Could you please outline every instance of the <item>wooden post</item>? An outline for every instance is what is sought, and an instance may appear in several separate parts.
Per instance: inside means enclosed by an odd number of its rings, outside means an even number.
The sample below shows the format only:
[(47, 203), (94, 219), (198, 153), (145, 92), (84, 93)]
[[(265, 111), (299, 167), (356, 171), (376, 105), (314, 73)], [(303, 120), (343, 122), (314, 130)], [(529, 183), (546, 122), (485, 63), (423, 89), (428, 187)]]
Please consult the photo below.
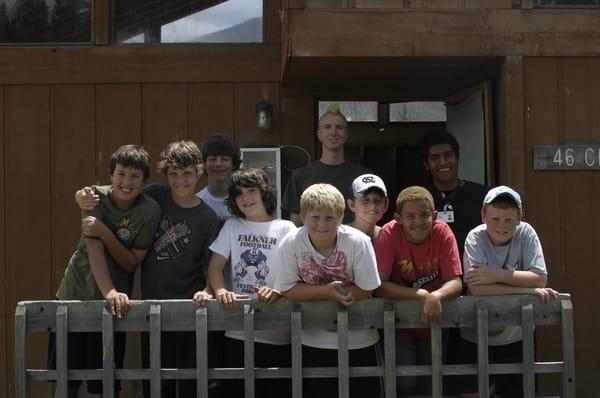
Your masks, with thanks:
[(562, 340), (562, 351), (563, 367), (562, 382), (563, 386), (562, 390), (563, 396), (568, 398), (576, 396), (575, 362), (574, 332), (573, 329), (573, 307), (570, 298), (561, 300), (561, 318)]
[(206, 307), (200, 307), (196, 312), (196, 373), (197, 395), (198, 398), (208, 398), (208, 360), (207, 337), (207, 311)]
[(385, 374), (384, 378), (385, 382), (385, 398), (396, 398), (396, 359), (395, 336), (395, 315), (393, 302), (386, 302), (384, 306), (384, 360), (385, 368), (384, 370)]
[(478, 386), (479, 396), (482, 398), (489, 398), (489, 376), (488, 353), (488, 311), (486, 305), (482, 302), (478, 302), (476, 306), (477, 320), (477, 327), (478, 339), (477, 343), (478, 351)]
[(103, 352), (103, 398), (114, 398), (114, 335), (113, 315), (108, 312), (106, 308), (103, 308), (102, 315)]
[(431, 324), (431, 352), (432, 374), (431, 376), (432, 380), (432, 396), (435, 398), (441, 398), (443, 394), (442, 371), (442, 347), (441, 328), (439, 323), (437, 324)]
[(349, 355), (348, 332), (348, 311), (346, 307), (339, 304), (337, 315), (338, 354), (338, 394), (339, 398), (349, 398)]
[(521, 314), (523, 338), (522, 342), (523, 356), (523, 389), (525, 397), (531, 398), (535, 398), (535, 378), (534, 365), (535, 357), (534, 334), (534, 316), (533, 305), (530, 301), (522, 306)]
[(67, 398), (68, 394), (68, 365), (67, 361), (68, 355), (68, 341), (67, 337), (68, 327), (68, 313), (67, 306), (63, 305), (58, 305), (56, 312), (56, 358), (57, 380), (56, 397), (61, 398)]
[(293, 398), (302, 398), (302, 338), (302, 318), (301, 307), (296, 303), (292, 304), (291, 317), (291, 340), (292, 362), (292, 394)]
[(16, 393), (16, 398), (26, 398), (27, 394), (26, 360), (26, 324), (27, 308), (24, 304), (20, 303), (17, 306), (15, 313), (15, 371)]
[(254, 309), (251, 305), (245, 304), (243, 308), (244, 312), (244, 359), (245, 369), (244, 373), (245, 391), (245, 398), (255, 398), (255, 386), (254, 355)]
[(161, 308), (159, 304), (152, 304), (150, 307), (150, 330), (149, 334), (150, 346), (151, 386), (151, 398), (161, 398)]

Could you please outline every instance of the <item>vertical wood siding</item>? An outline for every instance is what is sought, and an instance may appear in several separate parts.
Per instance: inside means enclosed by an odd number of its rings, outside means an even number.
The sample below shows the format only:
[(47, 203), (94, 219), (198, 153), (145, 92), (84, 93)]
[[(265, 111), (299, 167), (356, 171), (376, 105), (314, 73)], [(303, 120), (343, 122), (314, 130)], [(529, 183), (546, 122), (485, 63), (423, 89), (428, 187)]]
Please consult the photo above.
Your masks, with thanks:
[[(110, 156), (118, 146), (128, 143), (142, 144), (152, 155), (151, 181), (165, 181), (154, 171), (161, 149), (170, 141), (189, 138), (200, 144), (207, 137), (216, 133), (228, 135), (240, 145), (278, 145), (283, 142), (282, 136), (294, 136), (293, 144), (314, 148), (313, 101), (311, 97), (301, 97), (294, 102), (303, 112), (290, 129), (293, 133), (284, 133), (281, 121), (279, 84), (275, 82), (225, 82), (220, 83), (156, 83), (9, 85), (0, 86), (0, 148), (4, 172), (0, 174), (0, 208), (4, 215), (0, 224), (0, 279), (6, 281), (6, 288), (0, 296), (0, 324), (8, 326), (0, 328), (0, 355), (6, 360), (0, 360), (0, 396), (14, 396), (13, 371), (14, 339), (11, 325), (16, 302), (26, 299), (52, 299), (61, 280), (67, 263), (77, 244), (80, 229), (79, 212), (73, 200), (76, 188), (94, 183), (109, 184), (108, 166)], [(255, 104), (264, 100), (271, 102), (274, 110), (272, 129), (265, 131), (256, 128)], [(45, 366), (47, 338), (33, 334), (30, 338), (29, 363)], [(128, 340), (128, 364), (139, 363), (139, 341), (137, 337)], [(30, 387), (33, 394), (44, 396), (50, 393), (50, 384), (34, 382)], [(126, 384), (124, 393), (139, 394), (139, 386)]]
[[(525, 166), (526, 176), (526, 192), (525, 196), (526, 216), (539, 233), (550, 274), (549, 285), (572, 293), (575, 311), (576, 356), (578, 384), (578, 396), (594, 396), (600, 353), (600, 347), (597, 343), (597, 335), (600, 328), (600, 319), (594, 315), (597, 311), (597, 282), (600, 278), (600, 268), (597, 261), (600, 238), (597, 232), (600, 216), (597, 210), (600, 191), (600, 173), (596, 171), (533, 171), (532, 166), (532, 144), (548, 144), (599, 143), (600, 85), (600, 58), (526, 58), (524, 72), (526, 124)], [(555, 333), (546, 332), (539, 335), (538, 348), (560, 345)], [(548, 359), (548, 350), (539, 349), (538, 354), (542, 360)], [(550, 379), (542, 378), (540, 386), (550, 384)]]

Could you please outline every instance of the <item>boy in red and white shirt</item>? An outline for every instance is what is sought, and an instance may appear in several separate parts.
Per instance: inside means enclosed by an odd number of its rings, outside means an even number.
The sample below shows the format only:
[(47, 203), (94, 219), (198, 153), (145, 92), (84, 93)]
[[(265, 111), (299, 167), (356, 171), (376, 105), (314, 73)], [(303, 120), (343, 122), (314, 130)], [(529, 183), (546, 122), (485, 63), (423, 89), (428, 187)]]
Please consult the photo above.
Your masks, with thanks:
[[(446, 223), (437, 220), (433, 199), (429, 191), (422, 187), (412, 186), (401, 191), (397, 198), (394, 219), (383, 226), (374, 244), (382, 284), (374, 293), (380, 297), (395, 299), (410, 299), (419, 300), (421, 304), (421, 320), (425, 323), (439, 323), (442, 311), (442, 301), (459, 295), (462, 288), (461, 276), (462, 272), (460, 259), (455, 237), (453, 233)], [(398, 329), (396, 333), (397, 365), (430, 364), (431, 358), (429, 331), (420, 329)], [(413, 376), (398, 378), (398, 392), (410, 392), (427, 393), (431, 382), (422, 376), (417, 391), (417, 378)]]

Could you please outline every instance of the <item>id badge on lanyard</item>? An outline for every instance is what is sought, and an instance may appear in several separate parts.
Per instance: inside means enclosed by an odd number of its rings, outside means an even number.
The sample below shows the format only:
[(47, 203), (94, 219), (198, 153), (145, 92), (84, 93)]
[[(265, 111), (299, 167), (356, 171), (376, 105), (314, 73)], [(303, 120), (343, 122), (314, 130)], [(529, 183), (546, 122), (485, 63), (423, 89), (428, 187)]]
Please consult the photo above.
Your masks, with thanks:
[(450, 203), (446, 202), (443, 207), (443, 210), (438, 212), (437, 217), (437, 219), (446, 223), (453, 223), (454, 221), (454, 214), (453, 207)]

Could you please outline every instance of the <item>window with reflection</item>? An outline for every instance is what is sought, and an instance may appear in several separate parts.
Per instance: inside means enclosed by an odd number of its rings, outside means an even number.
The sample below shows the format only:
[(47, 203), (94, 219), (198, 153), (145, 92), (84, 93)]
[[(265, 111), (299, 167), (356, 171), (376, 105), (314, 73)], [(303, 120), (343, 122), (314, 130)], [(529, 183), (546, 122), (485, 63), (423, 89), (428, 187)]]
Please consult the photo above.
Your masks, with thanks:
[(349, 122), (373, 122), (378, 121), (378, 103), (374, 101), (319, 101), (318, 105), (319, 109), (319, 118), (333, 105), (339, 105), (341, 111), (346, 117)]
[(117, 0), (116, 5), (116, 38), (118, 43), (254, 43), (263, 41), (263, 0)]
[(389, 107), (389, 122), (445, 122), (447, 117), (445, 104), (442, 102), (404, 102), (402, 103), (391, 103)]
[(91, 0), (0, 0), (0, 44), (18, 43), (91, 43)]

